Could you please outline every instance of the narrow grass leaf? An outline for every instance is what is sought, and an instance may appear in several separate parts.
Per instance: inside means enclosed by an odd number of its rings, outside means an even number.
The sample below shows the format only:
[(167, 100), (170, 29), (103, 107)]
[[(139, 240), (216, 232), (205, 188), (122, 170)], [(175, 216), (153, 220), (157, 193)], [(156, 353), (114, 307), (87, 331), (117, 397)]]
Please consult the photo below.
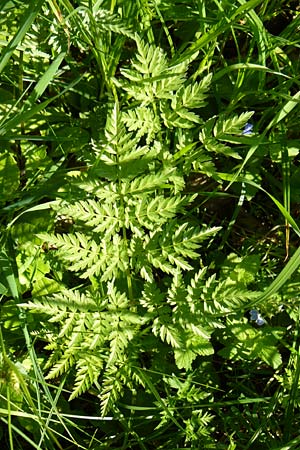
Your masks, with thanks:
[(16, 34), (9, 43), (5, 49), (1, 58), (0, 63), (0, 74), (1, 74), (13, 53), (21, 42), (27, 32), (31, 26), (39, 12), (42, 6), (45, 2), (45, 0), (40, 0), (36, 2), (31, 0), (27, 12), (24, 17), (23, 21), (21, 24), (19, 29)]

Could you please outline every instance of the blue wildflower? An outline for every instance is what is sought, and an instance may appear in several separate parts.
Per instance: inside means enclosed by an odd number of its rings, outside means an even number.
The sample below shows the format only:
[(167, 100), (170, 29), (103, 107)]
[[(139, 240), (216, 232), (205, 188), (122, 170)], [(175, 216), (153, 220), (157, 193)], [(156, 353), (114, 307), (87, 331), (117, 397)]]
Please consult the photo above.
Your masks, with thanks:
[(250, 310), (250, 321), (254, 321), (258, 326), (261, 326), (265, 324), (266, 322), (265, 320), (257, 310)]
[(253, 130), (253, 124), (249, 123), (246, 123), (246, 124), (242, 133), (244, 135), (248, 135), (252, 134)]

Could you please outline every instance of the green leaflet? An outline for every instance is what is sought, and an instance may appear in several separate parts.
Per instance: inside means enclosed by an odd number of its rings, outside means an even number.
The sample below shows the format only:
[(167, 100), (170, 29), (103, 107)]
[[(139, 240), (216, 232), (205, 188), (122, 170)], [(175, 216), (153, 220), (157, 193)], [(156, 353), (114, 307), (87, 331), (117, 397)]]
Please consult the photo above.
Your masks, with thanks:
[(48, 378), (55, 378), (64, 374), (75, 374), (71, 400), (96, 385), (101, 402), (103, 415), (114, 407), (127, 388), (132, 389), (136, 384), (145, 385), (145, 377), (141, 374), (143, 357), (151, 367), (161, 348), (173, 357), (178, 369), (189, 372), (197, 358), (206, 357), (214, 353), (211, 337), (214, 332), (225, 328), (224, 319), (227, 315), (239, 315), (253, 294), (247, 290), (247, 280), (253, 280), (254, 274), (246, 272), (241, 280), (234, 285), (221, 275), (219, 279), (203, 265), (201, 259), (222, 227), (202, 224), (189, 210), (197, 195), (186, 191), (186, 178), (200, 166), (204, 173), (215, 173), (209, 153), (214, 152), (228, 158), (241, 158), (239, 152), (226, 144), (245, 144), (241, 137), (242, 129), (252, 113), (246, 113), (239, 116), (202, 119), (199, 112), (205, 106), (212, 75), (207, 75), (195, 83), (187, 77), (189, 60), (173, 66), (161, 49), (145, 43), (136, 35), (137, 53), (129, 68), (121, 68), (122, 77), (115, 82), (123, 101), (117, 99), (108, 113), (105, 128), (97, 141), (92, 141), (89, 150), (87, 169), (73, 177), (70, 186), (66, 183), (63, 199), (50, 204), (58, 218), (70, 225), (55, 232), (38, 233), (51, 269), (59, 281), (39, 282), (33, 290), (32, 300), (21, 304), (36, 314), (48, 317), (47, 349), (52, 353), (47, 363)]

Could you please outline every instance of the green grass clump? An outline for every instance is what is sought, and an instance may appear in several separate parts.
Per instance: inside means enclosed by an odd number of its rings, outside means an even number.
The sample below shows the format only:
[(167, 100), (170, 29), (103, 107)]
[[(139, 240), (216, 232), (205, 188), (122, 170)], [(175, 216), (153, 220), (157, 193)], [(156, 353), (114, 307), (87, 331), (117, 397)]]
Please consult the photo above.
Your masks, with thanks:
[(1, 214), (0, 283), (0, 381), (1, 443), (8, 449), (190, 449), (295, 449), (299, 447), (299, 279), (300, 251), (298, 247), (299, 161), (299, 2), (243, 0), (230, 1), (123, 0), (51, 0), (25, 3), (14, 0), (1, 5), (0, 110), (0, 210)]

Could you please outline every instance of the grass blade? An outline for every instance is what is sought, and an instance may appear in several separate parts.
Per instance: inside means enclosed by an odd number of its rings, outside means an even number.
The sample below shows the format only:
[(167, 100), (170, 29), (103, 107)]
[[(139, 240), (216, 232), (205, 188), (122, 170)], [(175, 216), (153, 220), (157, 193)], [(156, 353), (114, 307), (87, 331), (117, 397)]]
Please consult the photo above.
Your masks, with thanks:
[(16, 49), (24, 37), (26, 33), (31, 26), (45, 1), (46, 0), (40, 0), (36, 2), (31, 0), (27, 12), (22, 22), (18, 31), (9, 43), (5, 49), (3, 53), (2, 57), (0, 61), (0, 74), (1, 74), (13, 53)]

